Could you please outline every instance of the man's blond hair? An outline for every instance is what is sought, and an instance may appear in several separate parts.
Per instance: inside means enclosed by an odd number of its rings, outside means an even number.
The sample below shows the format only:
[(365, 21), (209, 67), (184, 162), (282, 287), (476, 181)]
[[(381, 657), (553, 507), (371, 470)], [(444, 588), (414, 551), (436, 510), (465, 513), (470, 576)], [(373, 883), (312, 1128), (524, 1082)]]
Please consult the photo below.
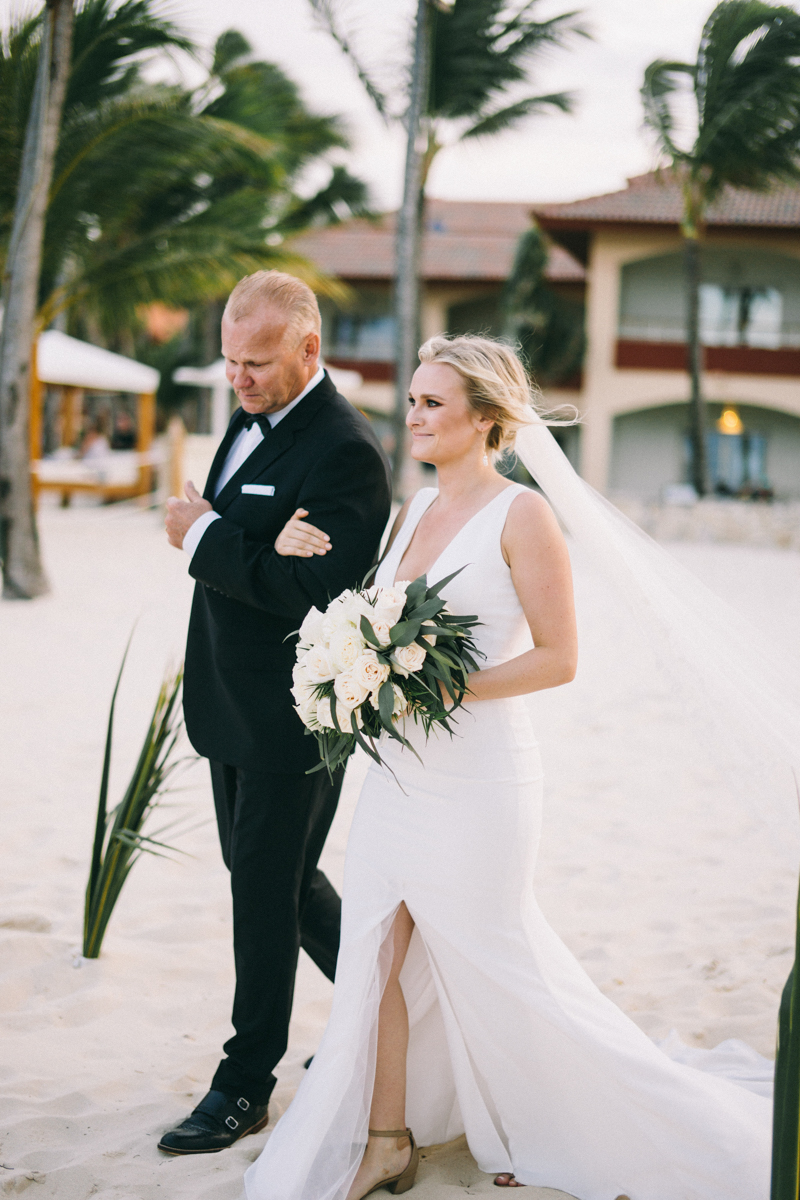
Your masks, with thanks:
[(224, 313), (233, 322), (257, 313), (259, 309), (273, 307), (285, 314), (288, 322), (287, 335), (300, 341), (310, 333), (321, 333), (321, 318), (316, 296), (308, 285), (293, 275), (275, 270), (261, 270), (245, 277), (234, 287), (228, 299)]

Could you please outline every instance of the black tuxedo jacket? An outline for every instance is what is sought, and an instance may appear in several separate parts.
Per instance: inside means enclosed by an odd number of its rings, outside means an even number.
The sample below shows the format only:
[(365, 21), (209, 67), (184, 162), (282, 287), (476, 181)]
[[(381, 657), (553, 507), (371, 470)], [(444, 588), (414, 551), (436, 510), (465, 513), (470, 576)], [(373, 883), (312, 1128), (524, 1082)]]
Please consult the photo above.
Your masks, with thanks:
[[(345, 588), (359, 585), (373, 564), (390, 511), (391, 485), (388, 464), (367, 420), (338, 393), (328, 376), (268, 433), (214, 500), (213, 489), (231, 446), (244, 425), (244, 411), (237, 409), (212, 464), (205, 495), (221, 518), (208, 526), (191, 560), (190, 573), (197, 581), (189, 627), (185, 667), (184, 708), (189, 740), (200, 755), (245, 769), (276, 773), (302, 773), (319, 761), (315, 738), (305, 735), (290, 693), (297, 638), (291, 636), (313, 604), (321, 610)], [(296, 508), (307, 508), (310, 522), (331, 536), (332, 551), (309, 559), (279, 556), (273, 549), (275, 539)], [(253, 483), (265, 489), (261, 494), (242, 490)]]

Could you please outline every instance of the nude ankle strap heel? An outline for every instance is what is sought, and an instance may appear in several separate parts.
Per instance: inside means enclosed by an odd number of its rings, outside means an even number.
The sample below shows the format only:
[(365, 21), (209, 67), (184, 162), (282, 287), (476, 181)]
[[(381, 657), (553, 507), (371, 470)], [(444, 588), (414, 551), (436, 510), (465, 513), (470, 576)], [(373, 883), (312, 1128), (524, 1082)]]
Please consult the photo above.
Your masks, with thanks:
[(408, 1164), (400, 1174), (376, 1185), (367, 1195), (384, 1187), (393, 1194), (398, 1195), (406, 1192), (413, 1187), (419, 1163), (419, 1151), (413, 1135), (409, 1128), (398, 1130), (368, 1130), (369, 1137), (381, 1137), (408, 1138), (411, 1146), (411, 1156)]

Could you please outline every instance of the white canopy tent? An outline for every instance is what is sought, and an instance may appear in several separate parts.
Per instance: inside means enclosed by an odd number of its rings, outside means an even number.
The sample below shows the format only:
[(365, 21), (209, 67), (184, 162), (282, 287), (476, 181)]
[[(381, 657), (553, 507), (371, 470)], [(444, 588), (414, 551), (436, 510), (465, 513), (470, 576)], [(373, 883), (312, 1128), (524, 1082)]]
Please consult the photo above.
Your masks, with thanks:
[(173, 379), (176, 383), (212, 389), (211, 433), (216, 441), (221, 441), (230, 420), (231, 402), (231, 388), (226, 376), (225, 359), (220, 358), (210, 365), (203, 367), (181, 367), (174, 371)]
[(57, 330), (47, 330), (39, 336), (37, 347), (37, 374), (40, 382), (111, 392), (124, 392), (136, 394), (150, 394), (157, 390), (160, 380), (160, 373), (152, 367), (69, 336)]
[[(65, 504), (73, 491), (97, 492), (107, 499), (146, 494), (151, 491), (153, 472), (152, 444), (155, 422), (155, 394), (160, 381), (160, 373), (152, 367), (74, 338), (56, 330), (47, 330), (39, 336), (34, 357), (31, 384), (31, 453), (34, 490), (45, 488), (60, 491)], [(79, 430), (82, 393), (87, 390), (116, 393), (121, 392), (137, 395), (136, 450), (109, 451), (89, 460), (74, 457), (72, 447)], [(41, 458), (43, 388), (45, 384), (62, 388), (61, 425), (63, 451), (47, 458)]]

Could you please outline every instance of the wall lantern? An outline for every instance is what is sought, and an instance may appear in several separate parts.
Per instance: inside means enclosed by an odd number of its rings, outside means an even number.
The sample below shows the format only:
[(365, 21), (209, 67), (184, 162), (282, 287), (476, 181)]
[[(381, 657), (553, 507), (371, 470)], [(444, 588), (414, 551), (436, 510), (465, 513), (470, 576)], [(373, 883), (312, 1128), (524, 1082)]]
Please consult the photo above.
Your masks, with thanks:
[(730, 435), (741, 435), (744, 429), (742, 421), (736, 409), (732, 408), (725, 408), (722, 413), (716, 424), (718, 431), (723, 434)]

